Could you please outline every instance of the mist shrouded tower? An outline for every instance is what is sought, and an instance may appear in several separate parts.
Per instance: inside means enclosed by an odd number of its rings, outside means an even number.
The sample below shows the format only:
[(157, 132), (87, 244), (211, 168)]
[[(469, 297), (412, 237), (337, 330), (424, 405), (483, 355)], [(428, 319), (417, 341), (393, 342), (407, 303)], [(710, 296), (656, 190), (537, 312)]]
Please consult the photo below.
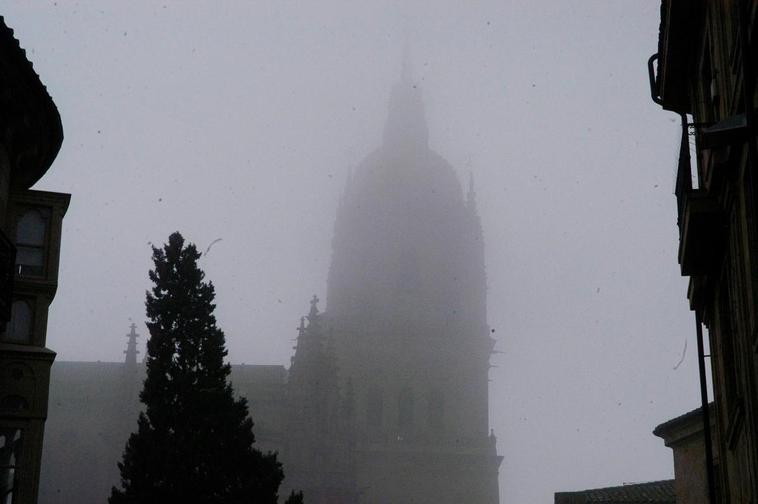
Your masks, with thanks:
[(420, 89), (412, 80), (406, 63), (401, 80), (392, 89), (382, 145), (365, 159), (350, 176), (336, 216), (326, 313), (333, 329), (340, 380), (351, 380), (356, 406), (355, 419), (359, 454), (357, 466), (358, 486), (364, 490), (361, 502), (497, 503), (499, 458), (488, 424), (488, 368), (494, 343), (486, 319), (486, 284), (482, 233), (472, 182), (465, 197), (452, 165), (429, 148), (427, 123)]

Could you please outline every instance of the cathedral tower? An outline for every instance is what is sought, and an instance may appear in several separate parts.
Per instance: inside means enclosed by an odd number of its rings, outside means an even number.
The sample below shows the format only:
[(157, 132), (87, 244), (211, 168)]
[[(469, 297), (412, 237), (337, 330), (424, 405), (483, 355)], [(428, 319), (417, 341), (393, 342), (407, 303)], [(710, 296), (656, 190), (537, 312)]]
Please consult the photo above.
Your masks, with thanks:
[(351, 175), (336, 218), (328, 283), (327, 315), (331, 323), (340, 380), (350, 380), (355, 400), (358, 483), (363, 492), (361, 502), (498, 503), (498, 457), (488, 426), (488, 368), (494, 343), (486, 319), (486, 284), (482, 232), (471, 183), (466, 198), (452, 166), (429, 147), (427, 125), (421, 92), (404, 64), (403, 79), (392, 89), (382, 145), (365, 159)]

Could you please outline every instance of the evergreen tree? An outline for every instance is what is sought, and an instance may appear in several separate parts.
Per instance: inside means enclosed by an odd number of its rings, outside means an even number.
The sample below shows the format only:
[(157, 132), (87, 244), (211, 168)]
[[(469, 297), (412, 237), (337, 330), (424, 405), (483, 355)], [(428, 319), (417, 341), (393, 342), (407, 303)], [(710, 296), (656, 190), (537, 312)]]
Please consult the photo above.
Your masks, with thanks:
[[(150, 338), (147, 344), (147, 376), (140, 397), (146, 409), (138, 418), (138, 430), (130, 436), (120, 464), (121, 489), (112, 488), (109, 504), (195, 504), (275, 504), (283, 473), (275, 453), (264, 454), (254, 448), (253, 424), (244, 398), (235, 399), (229, 381), (230, 365), (223, 362), (226, 354), (224, 333), (217, 327), (214, 315), (214, 288), (211, 282), (203, 282), (204, 274), (197, 264), (200, 254), (192, 243), (185, 247), (183, 237), (177, 231), (162, 248), (153, 248), (154, 269), (148, 274), (155, 286), (147, 293), (146, 308)], [(302, 495), (292, 493), (287, 504), (302, 502)]]

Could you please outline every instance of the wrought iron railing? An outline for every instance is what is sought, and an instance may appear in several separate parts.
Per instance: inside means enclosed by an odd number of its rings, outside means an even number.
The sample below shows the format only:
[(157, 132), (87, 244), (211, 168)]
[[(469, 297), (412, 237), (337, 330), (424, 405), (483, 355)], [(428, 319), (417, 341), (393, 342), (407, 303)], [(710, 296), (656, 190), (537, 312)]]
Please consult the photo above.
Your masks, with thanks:
[(679, 156), (675, 188), (675, 194), (677, 201), (678, 218), (677, 223), (681, 231), (684, 210), (687, 197), (692, 190), (692, 173), (689, 140), (689, 127), (686, 116), (682, 113), (681, 118), (682, 130)]

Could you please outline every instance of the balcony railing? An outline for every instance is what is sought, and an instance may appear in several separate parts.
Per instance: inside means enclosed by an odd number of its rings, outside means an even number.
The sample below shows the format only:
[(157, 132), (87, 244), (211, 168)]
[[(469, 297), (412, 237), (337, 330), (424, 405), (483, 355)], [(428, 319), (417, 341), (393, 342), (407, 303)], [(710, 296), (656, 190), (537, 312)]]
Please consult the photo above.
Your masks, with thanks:
[(683, 222), (683, 217), (687, 195), (693, 190), (692, 185), (692, 174), (689, 142), (688, 123), (685, 115), (681, 115), (682, 128), (682, 132), (675, 188), (675, 195), (677, 199), (677, 223), (681, 233)]
[(707, 274), (715, 268), (723, 246), (724, 228), (724, 218), (717, 198), (705, 187), (692, 188), (692, 169), (689, 142), (689, 127), (686, 116), (682, 115), (682, 133), (675, 191), (677, 200), (678, 224), (680, 234), (679, 259), (682, 275), (691, 276)]

